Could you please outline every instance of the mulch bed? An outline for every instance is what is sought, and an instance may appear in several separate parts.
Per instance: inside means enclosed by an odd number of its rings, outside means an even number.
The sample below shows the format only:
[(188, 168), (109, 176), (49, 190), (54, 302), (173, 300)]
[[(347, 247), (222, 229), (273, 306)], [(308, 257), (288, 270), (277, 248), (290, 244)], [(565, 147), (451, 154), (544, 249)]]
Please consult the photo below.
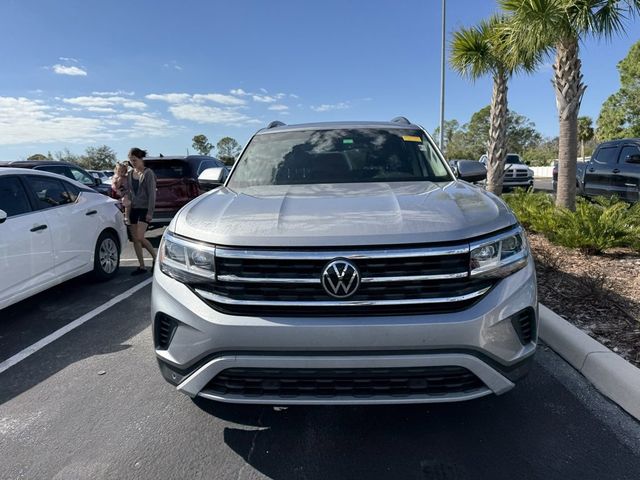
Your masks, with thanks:
[(640, 367), (640, 253), (623, 249), (612, 250), (600, 256), (586, 255), (578, 251), (551, 244), (544, 236), (530, 233), (528, 236), (536, 262), (538, 281), (539, 301), (576, 326), (636, 366)]

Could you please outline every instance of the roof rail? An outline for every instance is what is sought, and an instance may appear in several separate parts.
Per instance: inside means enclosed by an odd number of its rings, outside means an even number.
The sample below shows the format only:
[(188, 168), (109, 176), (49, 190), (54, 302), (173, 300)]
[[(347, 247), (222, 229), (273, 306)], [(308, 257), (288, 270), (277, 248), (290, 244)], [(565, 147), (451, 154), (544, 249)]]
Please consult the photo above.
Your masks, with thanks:
[(286, 124), (280, 121), (276, 120), (271, 122), (270, 122), (266, 128), (269, 129), (285, 125)]
[(394, 118), (390, 121), (393, 123), (398, 123), (403, 124), (410, 125), (411, 123), (406, 117), (402, 116), (399, 116)]

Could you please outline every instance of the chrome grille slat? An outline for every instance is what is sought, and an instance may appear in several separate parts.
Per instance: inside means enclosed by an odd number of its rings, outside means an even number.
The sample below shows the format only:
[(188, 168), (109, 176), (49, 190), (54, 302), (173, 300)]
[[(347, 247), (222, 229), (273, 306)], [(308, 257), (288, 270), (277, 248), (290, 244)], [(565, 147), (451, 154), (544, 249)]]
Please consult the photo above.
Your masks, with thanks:
[[(389, 277), (365, 277), (361, 279), (361, 283), (377, 283), (400, 282), (408, 282), (434, 280), (455, 279), (468, 277), (468, 271), (448, 274), (420, 275), (399, 276)], [(260, 277), (244, 277), (233, 275), (218, 275), (217, 281), (228, 282), (253, 283), (293, 283), (320, 284), (320, 278), (282, 278)]]
[(351, 260), (406, 258), (458, 255), (469, 253), (469, 244), (454, 246), (403, 249), (359, 250), (351, 252), (347, 250), (335, 251), (294, 251), (234, 249), (220, 247), (216, 247), (216, 258), (229, 258), (271, 260), (322, 260), (329, 261), (339, 257)]
[(240, 300), (220, 295), (201, 289), (196, 288), (195, 291), (203, 298), (213, 302), (228, 305), (259, 305), (277, 307), (287, 306), (298, 307), (344, 307), (375, 306), (424, 305), (457, 302), (461, 302), (479, 297), (485, 294), (492, 287), (486, 287), (482, 289), (465, 295), (446, 297), (441, 297), (406, 299), (382, 300), (354, 300), (356, 301), (342, 300), (306, 301), (288, 301), (248, 300), (244, 299)]

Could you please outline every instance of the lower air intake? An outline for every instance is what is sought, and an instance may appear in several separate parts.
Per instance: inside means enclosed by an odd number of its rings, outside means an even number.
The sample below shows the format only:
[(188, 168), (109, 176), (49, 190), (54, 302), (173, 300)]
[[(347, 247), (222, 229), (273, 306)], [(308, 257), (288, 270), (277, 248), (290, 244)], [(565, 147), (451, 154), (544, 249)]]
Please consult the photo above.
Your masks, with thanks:
[(456, 366), (444, 366), (441, 367), (349, 369), (272, 369), (250, 368), (233, 368), (222, 371), (204, 389), (220, 395), (237, 395), (249, 397), (259, 397), (263, 396), (287, 398), (304, 397), (334, 397), (345, 396), (366, 397), (387, 396), (444, 395), (450, 393), (470, 392), (484, 387), (483, 382), (469, 370)]

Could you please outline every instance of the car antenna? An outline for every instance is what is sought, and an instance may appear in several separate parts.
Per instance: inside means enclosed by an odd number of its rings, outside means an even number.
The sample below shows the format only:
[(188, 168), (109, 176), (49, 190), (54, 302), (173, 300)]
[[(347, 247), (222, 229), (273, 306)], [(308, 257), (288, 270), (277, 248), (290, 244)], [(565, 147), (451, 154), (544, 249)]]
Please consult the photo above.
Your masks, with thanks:
[(269, 129), (277, 127), (286, 125), (286, 124), (280, 121), (276, 120), (268, 124), (267, 129)]

